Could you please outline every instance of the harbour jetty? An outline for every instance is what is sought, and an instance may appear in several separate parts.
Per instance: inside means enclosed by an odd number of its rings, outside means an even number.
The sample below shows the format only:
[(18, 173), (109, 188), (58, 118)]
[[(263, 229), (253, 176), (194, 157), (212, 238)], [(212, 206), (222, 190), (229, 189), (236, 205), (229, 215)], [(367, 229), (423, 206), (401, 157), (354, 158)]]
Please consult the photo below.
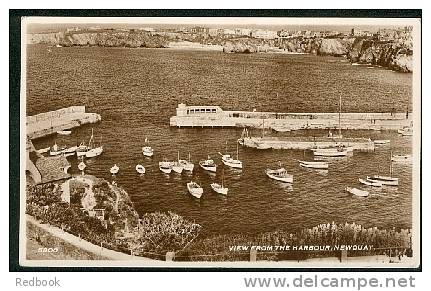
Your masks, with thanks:
[(355, 150), (362, 151), (374, 151), (375, 147), (374, 143), (372, 140), (364, 138), (339, 138), (321, 137), (317, 138), (309, 137), (244, 137), (238, 140), (240, 144), (246, 147), (258, 149), (280, 149), (301, 150), (321, 148), (331, 148), (340, 146), (351, 147)]
[(220, 106), (191, 106), (181, 103), (176, 109), (176, 115), (170, 118), (170, 125), (178, 127), (240, 127), (265, 128), (272, 129), (276, 131), (289, 131), (305, 129), (323, 129), (327, 130), (337, 128), (353, 130), (397, 130), (411, 125), (411, 114), (395, 112), (389, 113), (287, 113), (268, 112), (248, 111), (224, 111)]
[(95, 123), (99, 122), (101, 120), (101, 116), (96, 113), (87, 113), (85, 107), (86, 106), (73, 106), (64, 108), (31, 116), (27, 116), (26, 124), (27, 136), (30, 139), (38, 138), (56, 133), (56, 132), (77, 127), (84, 124)]

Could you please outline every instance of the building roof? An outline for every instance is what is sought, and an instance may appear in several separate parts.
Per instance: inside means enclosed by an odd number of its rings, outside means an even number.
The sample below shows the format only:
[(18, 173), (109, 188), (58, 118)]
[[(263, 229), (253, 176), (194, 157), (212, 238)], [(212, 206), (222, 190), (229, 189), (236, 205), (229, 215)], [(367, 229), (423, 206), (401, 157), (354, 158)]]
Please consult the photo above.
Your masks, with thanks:
[(52, 157), (43, 157), (38, 159), (35, 164), (41, 175), (42, 179), (41, 183), (46, 183), (50, 182), (69, 178), (71, 174), (65, 173), (64, 169), (70, 167), (70, 164), (64, 156), (56, 156)]

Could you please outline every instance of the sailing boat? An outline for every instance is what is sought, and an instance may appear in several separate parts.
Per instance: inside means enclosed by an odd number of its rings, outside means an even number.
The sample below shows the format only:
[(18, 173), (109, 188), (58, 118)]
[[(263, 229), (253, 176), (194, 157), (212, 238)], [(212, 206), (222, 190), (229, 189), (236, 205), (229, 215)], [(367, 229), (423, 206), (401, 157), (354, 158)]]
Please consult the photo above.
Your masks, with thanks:
[(152, 148), (148, 144), (148, 140), (149, 139), (145, 138), (145, 144), (146, 144), (143, 148), (142, 146), (142, 151), (144, 156), (151, 157), (153, 156), (153, 152), (154, 152)]
[(203, 160), (199, 161), (199, 165), (205, 170), (212, 172), (216, 172), (217, 165), (215, 164), (214, 160), (211, 159), (209, 155), (208, 158), (205, 160)]
[(375, 175), (370, 177), (368, 175), (366, 179), (366, 180), (370, 182), (379, 183), (383, 185), (396, 186), (398, 186), (399, 182), (399, 179), (397, 178), (392, 177), (392, 171), (393, 173), (392, 164), (392, 152), (391, 150), (390, 169), (390, 176)]
[(223, 168), (222, 177), (222, 183), (221, 185), (217, 183), (213, 183), (211, 184), (211, 188), (216, 192), (220, 194), (227, 195), (228, 192), (228, 188), (225, 188), (224, 185), (224, 170)]
[(81, 142), (79, 146), (77, 147), (76, 152), (77, 157), (85, 156), (85, 157), (89, 158), (99, 156), (103, 151), (103, 146), (101, 145), (98, 147), (94, 147), (94, 132), (92, 128), (92, 133), (87, 146), (84, 142)]
[(190, 162), (190, 154), (189, 152), (188, 161), (187, 160), (179, 159), (179, 161), (178, 161), (181, 166), (182, 164), (182, 166), (185, 171), (189, 171), (192, 172), (194, 168), (194, 164)]
[(242, 163), (239, 159), (239, 145), (237, 142), (237, 159), (233, 159), (229, 154), (224, 154), (224, 155), (219, 152), (219, 153), (222, 157), (222, 162), (227, 166), (234, 168), (242, 169)]
[(177, 173), (181, 174), (184, 168), (183, 167), (180, 163), (179, 160), (179, 150), (178, 153), (177, 161), (173, 162), (172, 163), (172, 170)]
[(89, 148), (86, 153), (86, 157), (89, 158), (99, 156), (103, 151), (103, 146), (101, 145), (98, 146), (100, 147), (96, 147), (95, 148), (93, 138), (94, 140), (93, 134), (93, 130), (92, 128), (92, 133), (88, 146)]

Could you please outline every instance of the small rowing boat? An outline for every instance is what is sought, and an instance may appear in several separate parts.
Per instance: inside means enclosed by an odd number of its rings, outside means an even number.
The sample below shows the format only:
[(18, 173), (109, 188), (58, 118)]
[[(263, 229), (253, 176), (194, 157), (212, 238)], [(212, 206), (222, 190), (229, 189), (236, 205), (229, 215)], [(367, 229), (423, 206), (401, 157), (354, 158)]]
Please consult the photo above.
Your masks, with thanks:
[(393, 155), (391, 159), (392, 162), (411, 162), (412, 160), (412, 156), (410, 155)]
[(141, 174), (145, 174), (146, 171), (144, 166), (140, 164), (137, 164), (135, 168), (138, 173)]
[(369, 192), (364, 190), (361, 190), (356, 188), (350, 187), (346, 187), (345, 190), (350, 193), (357, 196), (362, 197), (367, 197), (369, 194)]
[(116, 175), (119, 171), (119, 168), (115, 163), (113, 167), (111, 167), (110, 172), (112, 175)]
[(377, 145), (381, 145), (390, 144), (390, 140), (374, 140), (374, 144)]
[(72, 132), (69, 130), (63, 130), (55, 132), (60, 135), (70, 135)]
[(319, 169), (328, 169), (329, 166), (327, 162), (313, 161), (305, 161), (299, 160), (300, 166), (308, 168)]
[(387, 176), (374, 175), (374, 176), (369, 177), (368, 175), (366, 179), (366, 180), (370, 182), (379, 183), (383, 184), (381, 185), (398, 186), (399, 182), (399, 180), (400, 179)]
[(190, 194), (195, 197), (199, 199), (202, 196), (203, 192), (203, 188), (200, 186), (195, 182), (191, 181), (192, 182), (187, 183), (187, 188)]
[(378, 182), (373, 182), (360, 178), (358, 179), (360, 183), (368, 186), (378, 187), (382, 187), (382, 183)]

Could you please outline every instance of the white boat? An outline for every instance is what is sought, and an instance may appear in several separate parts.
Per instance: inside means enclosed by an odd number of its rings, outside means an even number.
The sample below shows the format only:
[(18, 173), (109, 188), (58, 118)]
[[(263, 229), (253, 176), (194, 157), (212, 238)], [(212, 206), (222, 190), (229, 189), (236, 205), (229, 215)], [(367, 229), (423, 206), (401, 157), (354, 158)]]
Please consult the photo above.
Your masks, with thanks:
[(137, 164), (135, 168), (138, 173), (141, 174), (145, 174), (146, 171), (144, 166), (140, 164)]
[(78, 147), (76, 146), (71, 147), (69, 148), (65, 147), (59, 148), (57, 144), (55, 143), (50, 149), (50, 155), (53, 156), (59, 155), (61, 154), (74, 153)]
[(87, 146), (83, 141), (76, 149), (76, 154), (78, 158), (84, 156), (88, 158), (90, 158), (98, 156), (102, 154), (103, 152), (103, 147), (104, 146), (100, 145), (97, 147), (95, 146), (94, 141), (94, 133), (92, 128), (92, 132)]
[(192, 182), (187, 183), (187, 188), (190, 194), (195, 197), (199, 199), (202, 196), (203, 192), (203, 188), (199, 186), (196, 182), (190, 181)]
[(119, 172), (119, 168), (115, 163), (113, 167), (111, 167), (110, 172), (113, 176), (114, 175), (118, 173)]
[(222, 162), (227, 166), (234, 168), (242, 169), (242, 161), (239, 160), (239, 151), (238, 147), (239, 145), (237, 142), (237, 158), (235, 159), (232, 158), (231, 155), (227, 154), (224, 154), (224, 155), (219, 152), (219, 153), (222, 157)]
[(223, 168), (222, 175), (222, 180), (221, 185), (217, 183), (214, 183), (210, 184), (211, 188), (217, 193), (225, 195), (227, 195), (228, 191), (228, 188), (224, 187), (224, 170)]
[(370, 182), (375, 182), (383, 184), (381, 185), (398, 186), (399, 182), (399, 180), (400, 179), (387, 176), (374, 175), (374, 176), (369, 177), (368, 175), (366, 180)]
[(358, 179), (360, 183), (368, 186), (378, 187), (382, 187), (382, 183), (378, 182), (373, 182), (360, 178)]
[(403, 135), (404, 136), (412, 136), (413, 134), (413, 129), (410, 127), (405, 127), (402, 129), (398, 129), (397, 133), (398, 131), (398, 133)]
[(179, 161), (178, 161), (181, 166), (182, 164), (183, 169), (186, 171), (192, 172), (194, 168), (194, 164), (190, 162), (190, 153), (189, 154), (189, 159), (187, 160), (180, 159)]
[(269, 169), (265, 170), (266, 175), (270, 178), (274, 179), (278, 181), (289, 183), (293, 183), (293, 175), (287, 173), (286, 169), (284, 168), (280, 168), (275, 170)]
[(171, 163), (172, 165), (172, 170), (177, 173), (181, 174), (184, 168), (183, 168), (182, 164), (179, 163), (179, 151), (178, 154), (177, 161)]
[(90, 158), (98, 156), (101, 154), (102, 154), (103, 150), (103, 146), (99, 146), (99, 147), (89, 149), (86, 153), (85, 156), (88, 158)]
[(345, 190), (350, 193), (357, 196), (362, 197), (367, 197), (369, 194), (369, 192), (364, 190), (361, 190), (356, 188), (350, 187), (346, 187)]
[(410, 155), (393, 155), (391, 159), (392, 162), (411, 162), (412, 160), (412, 156)]
[(56, 45), (57, 48), (61, 48), (63, 46), (59, 44)]
[(199, 163), (200, 167), (204, 169), (205, 170), (212, 172), (216, 172), (217, 167), (214, 161), (208, 156), (208, 159), (206, 160), (201, 160)]
[(73, 152), (69, 153), (62, 153), (61, 155), (65, 157), (73, 156), (76, 154)]
[(161, 171), (166, 174), (170, 174), (172, 170), (172, 162), (164, 161), (160, 162), (159, 163), (159, 167), (160, 171)]
[(46, 153), (50, 150), (50, 147), (45, 148), (39, 149), (38, 148), (37, 153), (41, 154)]
[(389, 144), (390, 142), (390, 140), (374, 140), (374, 144), (376, 145), (380, 145)]
[(314, 149), (313, 152), (314, 156), (335, 157), (340, 157), (347, 156), (349, 150), (348, 148), (338, 147), (336, 148), (330, 148)]
[(177, 162), (173, 162), (171, 163), (172, 167), (172, 170), (177, 173), (181, 174), (184, 168), (183, 167), (179, 162), (180, 161), (175, 161)]
[(63, 130), (55, 132), (60, 135), (70, 135), (72, 132), (69, 130)]
[(217, 183), (212, 183), (211, 186), (212, 189), (216, 192), (220, 194), (227, 195), (228, 191), (228, 188), (224, 187), (224, 186)]
[(321, 169), (328, 169), (329, 166), (327, 162), (313, 161), (305, 161), (299, 160), (300, 166), (308, 168)]
[(146, 137), (145, 140), (146, 145), (143, 147), (142, 148), (142, 152), (144, 156), (148, 157), (152, 157), (154, 153), (154, 151), (151, 146), (148, 145), (148, 140)]
[(270, 127), (277, 132), (289, 132), (291, 131), (291, 127), (286, 125), (280, 124), (275, 124)]

